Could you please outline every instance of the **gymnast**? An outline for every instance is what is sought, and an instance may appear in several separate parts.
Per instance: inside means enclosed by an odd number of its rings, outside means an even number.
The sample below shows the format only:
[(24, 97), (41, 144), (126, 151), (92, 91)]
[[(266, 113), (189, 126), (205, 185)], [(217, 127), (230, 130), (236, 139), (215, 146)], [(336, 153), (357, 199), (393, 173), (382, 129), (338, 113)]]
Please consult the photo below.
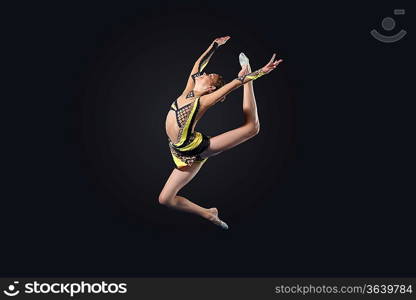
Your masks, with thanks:
[[(282, 60), (275, 60), (276, 55), (274, 53), (271, 59), (264, 67), (252, 72), (248, 59), (242, 52), (239, 57), (241, 68), (238, 77), (225, 84), (223, 78), (217, 74), (207, 74), (202, 72), (218, 47), (225, 44), (231, 37), (226, 36), (215, 39), (208, 48), (195, 63), (189, 77), (183, 93), (172, 103), (167, 115), (165, 125), (169, 143), (169, 147), (175, 166), (159, 196), (159, 203), (177, 209), (199, 215), (224, 229), (228, 229), (228, 225), (223, 221), (219, 217), (217, 208), (204, 208), (194, 203), (182, 196), (177, 195), (180, 190), (193, 179), (207, 159), (244, 142), (258, 134), (260, 127), (252, 81), (269, 73), (277, 67)], [(207, 111), (211, 107), (220, 101), (224, 101), (225, 96), (242, 85), (244, 86), (243, 97), (243, 104), (244, 124), (237, 128), (213, 137), (208, 136), (194, 130), (197, 123)]]

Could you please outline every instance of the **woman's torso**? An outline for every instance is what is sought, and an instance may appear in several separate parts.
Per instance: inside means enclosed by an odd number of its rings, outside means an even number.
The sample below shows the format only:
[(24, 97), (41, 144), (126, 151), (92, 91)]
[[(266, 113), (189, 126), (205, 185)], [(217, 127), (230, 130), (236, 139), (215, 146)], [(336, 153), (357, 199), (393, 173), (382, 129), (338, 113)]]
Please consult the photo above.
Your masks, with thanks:
[[(177, 106), (173, 103), (172, 103), (175, 108), (181, 111), (182, 118), (179, 120), (177, 120), (176, 112), (170, 108), (166, 117), (165, 128), (166, 126), (166, 133), (172, 143), (177, 143), (179, 140), (179, 135), (181, 128), (178, 122), (183, 124), (188, 118), (195, 103), (198, 99), (198, 97), (186, 98), (182, 95), (176, 100)], [(197, 111), (195, 111), (195, 120), (193, 123), (191, 130), (194, 131), (195, 126), (198, 121), (202, 116), (205, 110), (200, 104)]]

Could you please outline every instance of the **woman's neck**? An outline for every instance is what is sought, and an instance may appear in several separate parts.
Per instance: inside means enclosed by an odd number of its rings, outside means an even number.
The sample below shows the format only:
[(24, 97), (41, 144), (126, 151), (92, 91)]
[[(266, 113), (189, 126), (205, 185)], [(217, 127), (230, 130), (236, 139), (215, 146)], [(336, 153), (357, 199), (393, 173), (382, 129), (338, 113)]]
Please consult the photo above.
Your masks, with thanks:
[(192, 97), (195, 97), (193, 96), (198, 97), (203, 96), (205, 93), (201, 91), (197, 90), (193, 90), (187, 95), (192, 94), (191, 98)]

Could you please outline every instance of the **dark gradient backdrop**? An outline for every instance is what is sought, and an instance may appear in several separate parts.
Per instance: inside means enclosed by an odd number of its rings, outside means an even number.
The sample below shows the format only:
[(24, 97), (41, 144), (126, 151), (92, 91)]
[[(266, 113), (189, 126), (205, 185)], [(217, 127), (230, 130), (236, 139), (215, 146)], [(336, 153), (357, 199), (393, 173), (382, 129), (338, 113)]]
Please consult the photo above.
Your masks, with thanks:
[[(242, 2), (182, 2), (114, 3), (72, 3), (15, 8), (16, 17), (10, 18), (10, 34), (16, 45), (10, 60), (21, 63), (30, 75), (14, 90), (23, 109), (14, 131), (26, 133), (27, 139), (16, 138), (7, 170), (9, 179), (1, 206), (4, 245), (0, 271), (2, 275), (121, 275), (160, 276), (393, 275), (415, 274), (414, 248), (412, 241), (414, 225), (412, 176), (407, 174), (415, 164), (411, 145), (413, 112), (409, 103), (415, 99), (411, 83), (410, 53), (414, 53), (414, 37), (411, 33), (397, 44), (380, 44), (368, 32), (380, 24), (383, 17), (392, 15), (392, 10), (406, 5), (318, 4), (252, 2), (248, 7)], [(173, 167), (164, 130), (164, 120), (170, 104), (184, 87), (193, 63), (216, 36), (231, 35), (231, 40), (217, 51), (205, 71), (221, 73), (229, 81), (239, 72), (238, 55), (242, 50), (248, 55), (254, 68), (261, 67), (275, 50), (285, 61), (276, 71), (254, 83), (261, 124), (260, 134), (253, 139), (208, 161), (197, 176), (180, 194), (204, 206), (216, 206), (232, 229), (226, 232), (197, 217), (168, 209), (158, 204), (157, 197)], [(212, 136), (239, 126), (242, 121), (242, 88), (228, 96), (226, 101), (212, 108), (199, 124), (197, 129)], [(410, 16), (397, 19), (397, 26), (410, 30)]]

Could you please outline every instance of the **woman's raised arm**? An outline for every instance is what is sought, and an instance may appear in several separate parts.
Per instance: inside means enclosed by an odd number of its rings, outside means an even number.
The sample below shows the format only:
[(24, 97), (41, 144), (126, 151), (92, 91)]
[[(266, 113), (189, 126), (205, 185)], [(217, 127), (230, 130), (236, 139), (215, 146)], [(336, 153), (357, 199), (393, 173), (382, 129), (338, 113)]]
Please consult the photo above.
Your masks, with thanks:
[(225, 36), (225, 37), (216, 38), (211, 44), (205, 52), (197, 59), (188, 78), (187, 84), (182, 94), (187, 94), (191, 91), (193, 90), (195, 77), (199, 76), (200, 74), (206, 66), (217, 48), (222, 45), (226, 43), (230, 38), (229, 36)]

